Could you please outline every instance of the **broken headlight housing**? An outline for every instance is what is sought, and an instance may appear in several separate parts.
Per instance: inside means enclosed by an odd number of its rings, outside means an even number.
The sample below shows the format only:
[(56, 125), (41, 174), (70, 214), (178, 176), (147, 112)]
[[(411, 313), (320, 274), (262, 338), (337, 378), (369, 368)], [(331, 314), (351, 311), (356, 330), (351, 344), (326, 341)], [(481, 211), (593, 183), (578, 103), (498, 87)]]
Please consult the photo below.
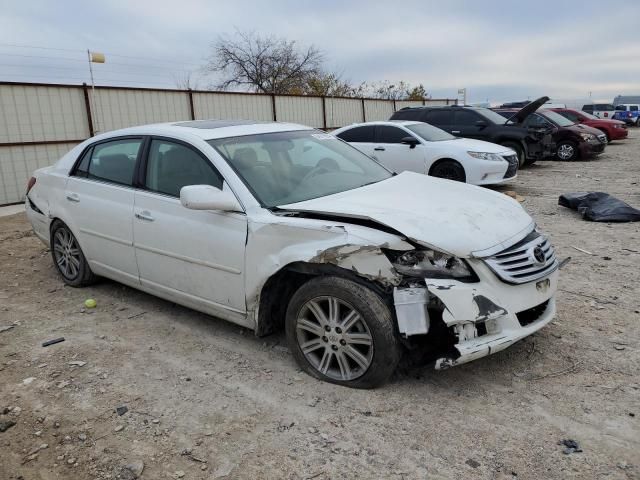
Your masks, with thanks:
[(465, 260), (459, 258), (439, 251), (428, 249), (419, 249), (421, 250), (401, 251), (387, 251), (387, 255), (398, 273), (408, 277), (423, 278), (447, 278), (454, 279), (465, 282), (471, 282), (478, 281), (477, 277)]

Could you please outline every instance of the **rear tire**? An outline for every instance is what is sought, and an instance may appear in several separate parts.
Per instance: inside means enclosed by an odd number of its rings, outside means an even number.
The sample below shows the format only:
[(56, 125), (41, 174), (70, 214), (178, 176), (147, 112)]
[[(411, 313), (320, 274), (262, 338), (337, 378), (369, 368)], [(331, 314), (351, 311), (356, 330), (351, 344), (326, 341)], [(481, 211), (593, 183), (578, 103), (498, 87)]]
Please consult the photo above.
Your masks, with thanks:
[(90, 285), (96, 281), (96, 277), (91, 270), (77, 240), (69, 228), (61, 220), (55, 220), (51, 227), (51, 251), (54, 264), (66, 284), (73, 287), (82, 287)]
[(526, 156), (523, 148), (519, 144), (512, 142), (503, 142), (502, 146), (509, 148), (515, 151), (518, 159), (519, 164), (519, 168), (522, 168), (527, 162)]
[(556, 158), (561, 161), (573, 161), (578, 159), (579, 155), (578, 147), (574, 142), (570, 141), (563, 141), (558, 144), (556, 154)]
[(393, 317), (389, 308), (379, 295), (365, 286), (345, 278), (333, 276), (315, 277), (300, 287), (292, 297), (288, 305), (285, 322), (287, 339), (294, 357), (301, 368), (310, 375), (321, 380), (353, 388), (373, 388), (387, 381), (396, 368), (401, 356), (401, 345), (395, 333)]
[(442, 160), (433, 165), (429, 171), (429, 175), (434, 177), (447, 179), (462, 182), (466, 182), (466, 174), (463, 166), (458, 162), (454, 160)]

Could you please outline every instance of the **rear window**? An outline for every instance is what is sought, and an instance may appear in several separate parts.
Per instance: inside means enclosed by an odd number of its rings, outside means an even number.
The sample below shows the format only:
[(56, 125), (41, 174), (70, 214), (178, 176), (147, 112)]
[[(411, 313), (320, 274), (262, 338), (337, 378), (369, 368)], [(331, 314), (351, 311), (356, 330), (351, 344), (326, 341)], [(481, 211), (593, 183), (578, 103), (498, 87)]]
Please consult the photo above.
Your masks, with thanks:
[(419, 110), (412, 110), (406, 109), (408, 110), (401, 110), (397, 111), (392, 115), (391, 119), (396, 120), (418, 120), (423, 112)]
[(135, 166), (139, 150), (142, 143), (142, 139), (130, 139), (130, 138), (99, 143), (88, 150), (84, 155), (75, 171), (74, 175), (91, 179), (110, 182), (128, 186), (132, 185)]
[(361, 126), (359, 127), (355, 127), (337, 134), (337, 137), (349, 143), (374, 143), (374, 126)]
[(448, 110), (432, 110), (427, 112), (424, 118), (425, 121), (431, 124), (436, 125), (447, 125), (452, 123), (452, 112), (449, 108)]

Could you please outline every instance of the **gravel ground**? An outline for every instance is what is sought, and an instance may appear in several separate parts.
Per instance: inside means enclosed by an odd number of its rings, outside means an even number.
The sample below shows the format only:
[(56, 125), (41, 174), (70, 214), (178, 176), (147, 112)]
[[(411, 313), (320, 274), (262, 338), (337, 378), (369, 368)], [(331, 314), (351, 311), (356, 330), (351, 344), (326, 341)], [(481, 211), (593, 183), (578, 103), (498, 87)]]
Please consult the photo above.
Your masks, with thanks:
[[(605, 191), (640, 207), (640, 130), (631, 130), (631, 139), (611, 144), (597, 160), (575, 163), (542, 162), (522, 171), (510, 188), (525, 196), (524, 206), (550, 235), (560, 257), (573, 257), (561, 274), (557, 320), (538, 333), (489, 358), (441, 372), (426, 368), (398, 372), (389, 384), (374, 391), (357, 391), (315, 381), (298, 370), (281, 334), (259, 339), (250, 332), (106, 280), (88, 289), (66, 288), (53, 268), (50, 254), (32, 234), (23, 213), (0, 218), (0, 326), (14, 326), (0, 333), (0, 427), (10, 421), (17, 423), (0, 434), (0, 479), (132, 479), (143, 469), (141, 478), (234, 479), (422, 478), (437, 479), (640, 479), (640, 299), (640, 224), (604, 224), (584, 222), (576, 213), (556, 205), (559, 193), (589, 190)], [(563, 438), (578, 441), (583, 452), (564, 454)], [(63, 336), (67, 341), (43, 349), (42, 341)], [(96, 309), (84, 311), (82, 302), (89, 297), (98, 300)], [(114, 410), (121, 405), (129, 409), (120, 417)]]

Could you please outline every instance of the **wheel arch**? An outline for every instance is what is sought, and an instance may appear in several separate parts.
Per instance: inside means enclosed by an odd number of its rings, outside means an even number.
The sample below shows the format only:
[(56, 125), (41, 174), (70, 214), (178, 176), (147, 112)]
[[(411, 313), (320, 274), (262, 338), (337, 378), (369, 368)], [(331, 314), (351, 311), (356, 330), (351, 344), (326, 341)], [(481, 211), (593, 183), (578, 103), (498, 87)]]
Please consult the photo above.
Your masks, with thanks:
[(467, 172), (463, 164), (458, 160), (454, 158), (448, 157), (443, 157), (434, 161), (429, 168), (428, 175), (431, 175), (434, 169), (435, 168), (440, 164), (446, 161), (451, 161), (457, 163), (465, 172), (465, 176)]
[(284, 329), (284, 323), (287, 307), (292, 296), (300, 287), (312, 279), (321, 276), (336, 276), (348, 279), (369, 288), (379, 295), (384, 302), (388, 304), (390, 311), (395, 313), (393, 306), (393, 287), (364, 277), (351, 270), (332, 264), (297, 261), (288, 264), (269, 277), (261, 288), (257, 304), (256, 327), (255, 332), (257, 336), (264, 336)]

